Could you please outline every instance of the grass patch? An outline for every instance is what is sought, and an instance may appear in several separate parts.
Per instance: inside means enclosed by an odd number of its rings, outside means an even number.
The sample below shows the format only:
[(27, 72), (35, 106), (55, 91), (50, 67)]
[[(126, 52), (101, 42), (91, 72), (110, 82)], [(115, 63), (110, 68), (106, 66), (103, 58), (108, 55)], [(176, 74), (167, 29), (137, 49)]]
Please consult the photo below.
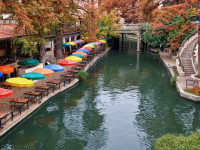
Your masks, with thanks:
[(195, 95), (196, 96), (197, 96), (196, 93), (191, 92), (190, 89), (184, 89), (183, 88), (184, 92)]

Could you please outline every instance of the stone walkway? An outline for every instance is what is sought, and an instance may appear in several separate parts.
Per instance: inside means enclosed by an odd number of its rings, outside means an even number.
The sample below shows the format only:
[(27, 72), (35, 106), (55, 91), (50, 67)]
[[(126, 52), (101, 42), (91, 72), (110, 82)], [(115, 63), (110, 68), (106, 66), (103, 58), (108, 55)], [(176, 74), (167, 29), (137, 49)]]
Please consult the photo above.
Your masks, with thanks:
[[(0, 137), (2, 136), (19, 123), (26, 118), (32, 113), (36, 110), (48, 100), (52, 97), (73, 86), (80, 80), (77, 78), (75, 78), (71, 83), (66, 85), (65, 87), (61, 87), (59, 90), (55, 90), (53, 94), (53, 92), (49, 93), (49, 95), (44, 97), (43, 98), (41, 102), (42, 103), (37, 103), (30, 106), (27, 110), (22, 112), (22, 114), (15, 117), (13, 121), (10, 121), (6, 123), (0, 131)], [(43, 84), (46, 84), (46, 82), (53, 79), (56, 80), (56, 79), (60, 80), (60, 75), (63, 74), (72, 67), (65, 67), (65, 70), (61, 72), (56, 72), (54, 76), (55, 77), (51, 76), (46, 78), (42, 81), (38, 81), (34, 83), (34, 87), (27, 88), (20, 88), (23, 90), (20, 90), (21, 95), (23, 95), (24, 92), (29, 91), (35, 87), (36, 86)], [(86, 71), (93, 65), (94, 65), (96, 61), (104, 56), (109, 50), (109, 48), (107, 48), (103, 53), (98, 55), (94, 58), (93, 59), (84, 69)], [(19, 88), (15, 87), (12, 89), (14, 94), (13, 95), (12, 97), (6, 98), (1, 99), (1, 102), (8, 103), (11, 98), (17, 98), (18, 94), (18, 89)], [(8, 112), (10, 111), (9, 109)]]
[[(184, 92), (183, 88), (184, 89), (186, 89), (186, 80), (188, 79), (195, 80), (192, 77), (188, 76), (183, 77), (179, 76), (178, 75), (176, 83), (176, 87), (181, 97), (191, 100), (191, 101), (200, 102), (200, 96), (198, 96)], [(160, 57), (162, 60), (165, 66), (169, 71), (172, 77), (173, 76), (174, 76), (173, 66), (176, 66), (176, 60), (174, 60), (171, 58), (171, 54), (170, 54), (167, 52), (160, 52)]]

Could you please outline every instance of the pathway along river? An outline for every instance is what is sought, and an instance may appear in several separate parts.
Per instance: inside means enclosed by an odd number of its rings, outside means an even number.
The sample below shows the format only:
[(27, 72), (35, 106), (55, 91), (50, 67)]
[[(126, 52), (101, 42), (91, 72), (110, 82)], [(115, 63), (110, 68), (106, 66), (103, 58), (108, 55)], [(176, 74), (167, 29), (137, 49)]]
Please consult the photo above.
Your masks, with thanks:
[(199, 104), (193, 103), (179, 97), (174, 87), (170, 85), (168, 73), (162, 64), (154, 56), (149, 53), (137, 53), (135, 50), (135, 42), (127, 42), (124, 51), (113, 50), (103, 59), (96, 64), (93, 68), (89, 70), (90, 76), (86, 83), (80, 82), (77, 86), (58, 95), (53, 98), (29, 118), (19, 125), (12, 131), (1, 139), (0, 144), (2, 150), (18, 149), (16, 150), (78, 150), (82, 149), (89, 150), (140, 150), (153, 149), (155, 139), (167, 133), (182, 134), (188, 134), (200, 128), (200, 117)]

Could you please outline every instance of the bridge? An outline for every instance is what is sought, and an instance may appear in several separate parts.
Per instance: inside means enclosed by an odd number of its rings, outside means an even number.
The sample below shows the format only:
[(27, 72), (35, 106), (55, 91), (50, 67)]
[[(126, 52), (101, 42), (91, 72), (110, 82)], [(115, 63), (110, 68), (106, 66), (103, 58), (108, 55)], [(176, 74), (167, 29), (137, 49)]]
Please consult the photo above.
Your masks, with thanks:
[(140, 51), (141, 42), (140, 33), (140, 28), (142, 24), (124, 24), (117, 32), (121, 33), (120, 34), (119, 42), (122, 46), (123, 48), (124, 36), (127, 34), (136, 34), (137, 36), (137, 51)]

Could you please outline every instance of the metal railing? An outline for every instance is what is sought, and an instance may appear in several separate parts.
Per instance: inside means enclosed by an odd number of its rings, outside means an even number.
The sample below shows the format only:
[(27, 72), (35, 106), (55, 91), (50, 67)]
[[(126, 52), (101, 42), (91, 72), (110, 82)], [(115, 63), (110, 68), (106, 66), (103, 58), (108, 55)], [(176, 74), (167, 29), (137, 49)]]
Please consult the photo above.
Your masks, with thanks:
[[(16, 106), (13, 110), (1, 118), (0, 119), (0, 130), (7, 122), (12, 121), (13, 121), (15, 117), (21, 115), (24, 111), (28, 110), (31, 105), (36, 104), (42, 101), (42, 99), (37, 98), (37, 97), (30, 97), (27, 102), (26, 102), (21, 105)], [(99, 49), (95, 50), (94, 51), (95, 55), (97, 55), (103, 53), (104, 50), (105, 52), (105, 46), (102, 46), (100, 51)], [(56, 90), (60, 89), (61, 86), (65, 87), (66, 83), (67, 81), (68, 83), (67, 79), (62, 79), (61, 77), (61, 79), (60, 82), (61, 80), (60, 87)], [(57, 89), (55, 89), (55, 86), (52, 86), (50, 92), (52, 92), (55, 93), (53, 92)], [(35, 99), (35, 98), (36, 98), (36, 102)]]

